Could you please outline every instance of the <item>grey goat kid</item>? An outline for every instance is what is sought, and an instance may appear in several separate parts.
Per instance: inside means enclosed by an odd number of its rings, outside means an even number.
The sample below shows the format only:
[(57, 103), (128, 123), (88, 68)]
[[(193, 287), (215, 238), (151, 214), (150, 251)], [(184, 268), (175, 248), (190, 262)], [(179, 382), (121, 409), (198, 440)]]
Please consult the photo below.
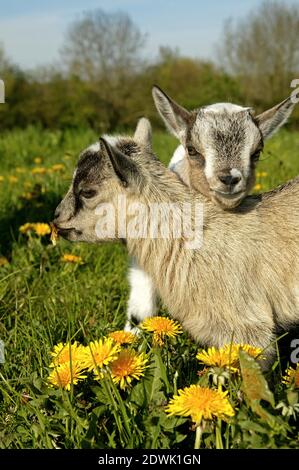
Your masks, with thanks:
[(255, 117), (252, 108), (244, 107), (230, 103), (218, 103), (202, 107), (192, 111), (188, 111), (173, 100), (156, 85), (153, 89), (153, 97), (158, 111), (171, 133), (182, 143), (181, 154), (186, 156), (175, 170), (187, 184), (208, 197), (224, 209), (232, 209), (237, 206), (253, 187), (255, 180), (255, 169), (265, 140), (272, 136), (287, 120), (295, 105), (290, 97), (272, 108)]
[[(224, 210), (231, 210), (238, 206), (251, 189), (255, 181), (255, 170), (264, 141), (282, 126), (290, 115), (294, 106), (290, 97), (267, 111), (255, 117), (251, 108), (246, 108), (230, 103), (219, 103), (199, 108), (191, 112), (179, 105), (169, 97), (158, 87), (153, 87), (153, 96), (156, 107), (171, 133), (175, 135), (181, 143), (175, 152), (168, 167), (173, 171), (189, 186), (205, 195)], [(130, 291), (127, 310), (127, 321), (125, 329), (134, 331), (137, 324), (144, 319), (155, 314), (157, 307), (157, 294), (150, 276), (139, 267), (135, 260), (131, 260), (131, 266), (129, 272)]]
[[(73, 180), (68, 192), (57, 208), (54, 221), (61, 235), (71, 241), (81, 241), (97, 243), (103, 240), (124, 239), (117, 230), (99, 238), (98, 224), (108, 220), (100, 208), (108, 203), (114, 211), (123, 213), (132, 204), (138, 203), (148, 208), (151, 204), (204, 205), (203, 247), (191, 249), (187, 246), (184, 234), (179, 238), (171, 235), (168, 239), (149, 237), (139, 238), (128, 233), (125, 239), (129, 254), (137, 260), (138, 264), (151, 278), (163, 301), (174, 318), (178, 319), (195, 340), (204, 345), (220, 346), (233, 340), (238, 343), (247, 343), (267, 349), (268, 359), (274, 353), (273, 342), (276, 325), (287, 328), (299, 319), (299, 181), (295, 180), (276, 190), (257, 197), (247, 197), (235, 211), (224, 211), (203, 195), (189, 188), (171, 171), (163, 166), (152, 153), (150, 123), (143, 118), (138, 124), (134, 137), (105, 138), (100, 145), (91, 147), (81, 154)], [(150, 233), (151, 218), (144, 215), (140, 223), (146, 234)], [(122, 206), (124, 197), (127, 207)]]

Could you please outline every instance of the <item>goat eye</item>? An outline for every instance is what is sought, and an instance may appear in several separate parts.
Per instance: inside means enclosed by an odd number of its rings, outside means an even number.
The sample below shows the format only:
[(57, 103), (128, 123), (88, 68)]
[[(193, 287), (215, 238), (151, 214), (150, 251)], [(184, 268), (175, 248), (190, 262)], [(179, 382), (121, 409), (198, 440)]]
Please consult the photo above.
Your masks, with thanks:
[(251, 161), (254, 163), (258, 162), (260, 155), (260, 151), (257, 151), (251, 155)]
[(188, 146), (187, 149), (188, 153), (190, 157), (195, 157), (198, 153), (196, 149), (192, 146)]
[(95, 196), (96, 192), (95, 190), (82, 190), (80, 194), (80, 195), (86, 199), (89, 199)]
[(196, 161), (200, 166), (204, 166), (205, 162), (205, 160), (204, 156), (200, 153), (192, 146), (188, 146), (187, 148), (188, 154), (191, 159)]

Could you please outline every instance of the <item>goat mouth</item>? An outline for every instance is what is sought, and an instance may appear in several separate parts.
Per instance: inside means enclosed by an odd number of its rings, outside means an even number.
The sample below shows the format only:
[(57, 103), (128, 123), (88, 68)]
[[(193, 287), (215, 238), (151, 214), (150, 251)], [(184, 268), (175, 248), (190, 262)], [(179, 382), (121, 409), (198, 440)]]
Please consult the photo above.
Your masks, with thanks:
[(79, 230), (78, 232), (75, 228), (69, 228), (57, 227), (58, 235), (62, 237), (67, 239), (69, 237), (70, 233), (74, 233), (79, 234)]
[(227, 192), (223, 192), (218, 190), (214, 190), (215, 195), (222, 198), (233, 199), (240, 198), (240, 196), (244, 193), (243, 191), (239, 191), (234, 193)]

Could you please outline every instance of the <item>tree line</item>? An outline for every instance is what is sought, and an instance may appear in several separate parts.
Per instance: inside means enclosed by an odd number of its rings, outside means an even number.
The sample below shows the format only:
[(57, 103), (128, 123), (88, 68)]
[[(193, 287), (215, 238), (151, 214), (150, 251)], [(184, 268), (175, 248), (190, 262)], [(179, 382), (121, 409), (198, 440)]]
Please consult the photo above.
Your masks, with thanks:
[[(253, 107), (259, 112), (279, 102), (291, 93), (290, 83), (295, 78), (299, 78), (299, 6), (267, 0), (245, 18), (237, 23), (226, 21), (217, 50), (217, 59), (212, 62), (181, 56), (177, 50), (162, 46), (155, 61), (148, 62), (142, 55), (146, 37), (126, 13), (108, 13), (98, 10), (83, 14), (81, 18), (70, 25), (61, 52), (61, 63), (28, 72), (13, 64), (2, 48), (0, 48), (0, 77), (5, 83), (6, 106), (0, 105), (0, 129), (10, 129), (14, 127), (25, 127), (32, 124), (50, 128), (58, 128), (92, 126), (100, 132), (133, 127), (139, 117), (145, 115), (157, 125), (162, 125), (154, 108), (151, 96), (152, 84), (158, 84), (183, 105), (190, 109), (215, 102), (228, 101)], [(299, 109), (294, 114), (290, 127), (299, 127)]]

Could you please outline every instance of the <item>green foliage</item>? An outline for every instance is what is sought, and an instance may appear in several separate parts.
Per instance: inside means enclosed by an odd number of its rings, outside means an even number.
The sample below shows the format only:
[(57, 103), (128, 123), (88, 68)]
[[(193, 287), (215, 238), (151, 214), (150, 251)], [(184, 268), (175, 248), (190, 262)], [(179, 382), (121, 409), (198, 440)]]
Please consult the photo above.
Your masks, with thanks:
[[(263, 100), (261, 96), (255, 99), (254, 90), (251, 86), (249, 97), (240, 79), (223, 71), (216, 65), (212, 63), (175, 55), (162, 56), (154, 64), (144, 65), (121, 79), (121, 86), (117, 86), (104, 77), (93, 80), (84, 80), (78, 76), (71, 74), (65, 76), (59, 71), (49, 71), (46, 80), (37, 76), (30, 77), (20, 70), (5, 70), (0, 73), (6, 85), (6, 103), (0, 106), (0, 129), (10, 129), (14, 127), (25, 127), (29, 125), (38, 125), (43, 128), (60, 129), (91, 127), (98, 133), (109, 132), (116, 129), (125, 129), (135, 126), (138, 118), (145, 116), (151, 119), (155, 125), (163, 129), (163, 125), (154, 106), (151, 93), (152, 84), (158, 84), (177, 101), (189, 109), (218, 102), (232, 102), (244, 105), (257, 107), (258, 111), (265, 110), (288, 95), (292, 90), (285, 86), (276, 100)], [(290, 125), (298, 127), (299, 111), (295, 109)]]

